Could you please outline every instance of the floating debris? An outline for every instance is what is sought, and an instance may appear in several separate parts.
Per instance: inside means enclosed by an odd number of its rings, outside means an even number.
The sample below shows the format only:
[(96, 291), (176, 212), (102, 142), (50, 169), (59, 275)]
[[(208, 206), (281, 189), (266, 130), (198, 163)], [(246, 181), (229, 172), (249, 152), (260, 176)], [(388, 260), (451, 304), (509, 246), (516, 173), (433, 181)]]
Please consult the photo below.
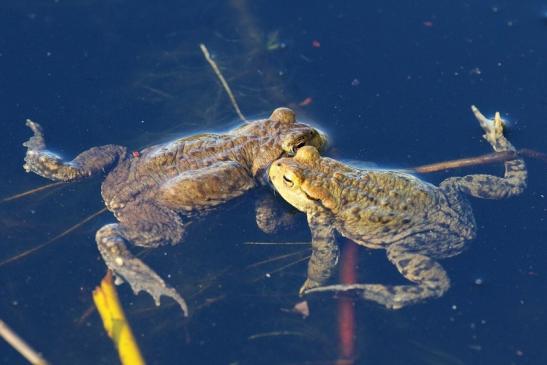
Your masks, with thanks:
[(301, 315), (304, 319), (308, 317), (310, 315), (310, 311), (309, 306), (307, 301), (302, 301), (295, 304), (292, 310), (293, 312)]
[(301, 101), (298, 105), (302, 107), (308, 106), (312, 104), (313, 100), (312, 97), (306, 97), (305, 99)]
[(21, 338), (4, 322), (0, 319), (0, 337), (4, 338), (11, 346), (33, 365), (48, 365), (48, 363), (40, 354), (35, 351)]

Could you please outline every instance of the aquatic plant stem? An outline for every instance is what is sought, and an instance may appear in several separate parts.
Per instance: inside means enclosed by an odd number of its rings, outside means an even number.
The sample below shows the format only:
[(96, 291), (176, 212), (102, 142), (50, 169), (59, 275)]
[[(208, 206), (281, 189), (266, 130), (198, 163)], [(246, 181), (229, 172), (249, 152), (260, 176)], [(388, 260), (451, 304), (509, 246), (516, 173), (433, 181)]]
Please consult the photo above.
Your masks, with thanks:
[(38, 187), (24, 192), (20, 193), (4, 198), (0, 201), (0, 203), (4, 203), (18, 199), (35, 193), (62, 185), (66, 184), (66, 182), (62, 181), (60, 182), (56, 182)]
[[(353, 364), (355, 357), (355, 310), (353, 298), (346, 293), (341, 293), (338, 302), (338, 326), (339, 348), (339, 358), (335, 364)], [(346, 240), (342, 254), (340, 266), (340, 278), (343, 285), (357, 283), (357, 272), (356, 268), (357, 262), (357, 254), (358, 246), (352, 240)]]
[(236, 113), (243, 122), (247, 122), (247, 118), (243, 115), (239, 107), (235, 97), (232, 92), (230, 87), (225, 79), (222, 74), (215, 61), (211, 57), (209, 52), (207, 48), (204, 44), (199, 44), (200, 48), (205, 58), (212, 68), (227, 94), (234, 109)]
[(108, 209), (104, 208), (98, 211), (83, 219), (83, 220), (67, 229), (44, 243), (34, 247), (21, 253), (0, 262), (0, 267), (29, 255), (53, 243), (63, 237), (67, 235), (99, 215), (103, 213)]
[(547, 154), (529, 149), (522, 149), (514, 151), (501, 151), (473, 157), (451, 160), (430, 164), (418, 166), (403, 170), (404, 172), (415, 173), (431, 173), (451, 169), (480, 165), (490, 164), (508, 161), (522, 157), (525, 157), (537, 159), (547, 162)]
[(48, 365), (48, 362), (38, 353), (34, 350), (21, 338), (4, 322), (0, 319), (0, 337), (4, 338), (11, 346), (33, 365)]
[(308, 261), (311, 256), (312, 255), (306, 255), (305, 257), (299, 258), (299, 259), (289, 263), (274, 270), (267, 273), (265, 274), (267, 275), (262, 275), (251, 281), (253, 283), (263, 279), (263, 278), (282, 271), (288, 268), (298, 264), (304, 261)]
[(310, 251), (310, 249), (303, 249), (305, 250), (301, 250), (287, 254), (277, 256), (260, 261), (254, 263), (247, 266), (245, 269), (248, 269), (260, 266), (269, 263), (276, 261), (278, 261), (286, 258), (295, 256)]

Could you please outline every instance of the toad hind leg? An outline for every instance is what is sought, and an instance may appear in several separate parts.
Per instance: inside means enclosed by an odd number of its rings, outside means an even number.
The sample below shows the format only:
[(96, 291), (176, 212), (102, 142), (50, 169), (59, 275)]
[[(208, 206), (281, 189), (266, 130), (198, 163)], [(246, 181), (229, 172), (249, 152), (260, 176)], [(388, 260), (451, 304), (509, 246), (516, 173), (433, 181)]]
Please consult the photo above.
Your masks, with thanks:
[(176, 290), (166, 285), (161, 277), (139, 259), (134, 257), (129, 251), (126, 246), (118, 224), (109, 224), (102, 227), (96, 234), (96, 239), (99, 250), (108, 268), (112, 270), (116, 276), (121, 277), (129, 283), (134, 293), (138, 294), (141, 290), (145, 291), (151, 295), (158, 306), (160, 305), (160, 298), (162, 295), (170, 297), (176, 301), (180, 306), (185, 316), (188, 316), (188, 308), (184, 299), (178, 294)]
[(27, 120), (26, 125), (32, 130), (34, 134), (28, 141), (22, 144), (28, 149), (25, 158), (24, 169), (28, 172), (33, 172), (41, 176), (51, 180), (68, 182), (79, 180), (104, 172), (111, 167), (119, 160), (125, 157), (126, 153), (126, 148), (121, 146), (112, 145), (108, 145), (92, 148), (79, 154), (75, 159), (69, 162), (63, 162), (61, 158), (55, 154), (47, 150), (41, 126), (31, 120)]
[(178, 303), (186, 316), (188, 315), (188, 308), (185, 301), (176, 290), (166, 285), (161, 277), (139, 259), (133, 256), (126, 246), (126, 242), (131, 242), (143, 247), (154, 247), (164, 243), (177, 244), (182, 238), (185, 227), (178, 216), (172, 211), (149, 204), (140, 204), (136, 206), (127, 206), (128, 212), (121, 211), (117, 215), (123, 223), (109, 224), (104, 226), (97, 232), (96, 237), (98, 248), (108, 268), (112, 270), (117, 277), (123, 279), (130, 284), (135, 294), (142, 290), (150, 294), (159, 306), (161, 295), (170, 297)]
[[(495, 176), (483, 174), (469, 175), (462, 177), (455, 177), (447, 179), (441, 183), (440, 187), (447, 192), (460, 191), (475, 197), (487, 199), (500, 199), (520, 194), (526, 188), (527, 170), (524, 161), (521, 159), (510, 160), (505, 162), (505, 173), (503, 178)], [(515, 151), (514, 147), (506, 138), (503, 134), (503, 122), (498, 112), (493, 120), (487, 118), (473, 105), (472, 110), (485, 133), (483, 137), (487, 140), (495, 151)]]
[(325, 291), (358, 291), (364, 299), (376, 302), (384, 306), (389, 309), (398, 309), (431, 298), (440, 297), (447, 291), (450, 286), (450, 281), (447, 274), (440, 264), (430, 257), (418, 253), (408, 252), (405, 248), (405, 244), (388, 246), (387, 253), (388, 259), (395, 265), (400, 273), (407, 279), (417, 284), (414, 285), (393, 285), (369, 284), (330, 285), (309, 290), (307, 293)]

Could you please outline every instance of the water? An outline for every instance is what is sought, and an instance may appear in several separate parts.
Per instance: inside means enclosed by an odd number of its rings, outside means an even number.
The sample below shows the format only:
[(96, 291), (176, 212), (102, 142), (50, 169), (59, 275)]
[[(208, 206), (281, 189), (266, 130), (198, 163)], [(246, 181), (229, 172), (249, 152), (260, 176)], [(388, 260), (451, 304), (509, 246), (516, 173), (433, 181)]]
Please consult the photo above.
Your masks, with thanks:
[[(252, 116), (266, 115), (279, 105), (292, 105), (302, 119), (313, 121), (331, 135), (330, 157), (371, 162), (388, 167), (403, 167), (490, 152), (468, 107), (473, 103), (490, 115), (498, 109), (511, 123), (509, 138), (517, 146), (546, 151), (547, 115), (546, 79), (547, 33), (544, 2), (483, 1), (479, 2), (424, 1), (313, 2), (221, 1), (195, 2), (164, 1), (159, 5), (143, 1), (3, 1), (0, 7), (0, 96), (2, 103), (0, 191), (3, 197), (45, 184), (43, 178), (22, 171), (23, 142), (30, 136), (22, 121), (29, 117), (43, 124), (50, 147), (69, 157), (91, 146), (117, 142), (135, 149), (196, 131), (226, 129), (238, 122), (228, 100), (197, 47), (202, 42), (207, 45), (224, 72), (245, 114)], [(251, 211), (258, 192), (214, 214), (193, 228), (184, 244), (145, 252), (144, 259), (187, 297), (193, 316), (186, 322), (175, 305), (167, 300), (157, 309), (147, 295), (134, 296), (125, 285), (118, 290), (148, 363), (277, 364), (330, 364), (338, 357), (337, 302), (328, 295), (310, 299), (311, 316), (306, 319), (287, 311), (298, 301), (297, 291), (305, 276), (305, 261), (286, 267), (306, 252), (263, 265), (248, 267), (257, 262), (304, 250), (306, 246), (259, 246), (242, 244), (247, 241), (308, 241), (309, 234), (302, 215), (293, 229), (270, 237), (257, 230)], [(392, 313), (365, 301), (356, 303), (356, 364), (546, 364), (547, 293), (545, 237), (547, 212), (545, 164), (529, 161), (530, 185), (523, 195), (506, 201), (472, 201), (479, 228), (478, 237), (464, 254), (442, 261), (452, 280), (452, 289), (442, 298)], [(0, 316), (54, 364), (116, 364), (117, 357), (92, 306), (91, 293), (105, 272), (94, 242), (94, 231), (114, 219), (107, 212), (62, 239), (26, 257), (0, 267)], [(0, 206), (1, 261), (44, 242), (102, 207), (98, 180), (44, 192)], [(359, 273), (361, 282), (402, 282), (400, 277), (381, 252), (359, 249)], [(447, 176), (479, 171), (501, 174), (499, 165), (422, 176), (435, 184)], [(0, 341), (1, 364), (24, 363), (20, 356)], [(308, 106), (297, 105), (310, 97)]]

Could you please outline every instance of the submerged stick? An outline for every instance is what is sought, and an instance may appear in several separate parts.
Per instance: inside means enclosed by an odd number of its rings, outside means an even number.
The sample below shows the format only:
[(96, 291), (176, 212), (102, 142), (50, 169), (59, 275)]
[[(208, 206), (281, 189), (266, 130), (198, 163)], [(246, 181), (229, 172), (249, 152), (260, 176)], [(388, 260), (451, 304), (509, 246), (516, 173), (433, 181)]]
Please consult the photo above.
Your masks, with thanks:
[(20, 193), (4, 198), (0, 201), (0, 203), (3, 203), (18, 199), (35, 193), (62, 185), (66, 184), (66, 183), (62, 181), (60, 182), (56, 182), (38, 187), (24, 192)]
[[(339, 358), (335, 364), (345, 364), (349, 365), (355, 363), (356, 326), (354, 301), (350, 296), (343, 293), (338, 299), (338, 330)], [(340, 266), (340, 277), (342, 284), (353, 284), (357, 282), (357, 265), (358, 245), (351, 240), (347, 239), (341, 255)]]
[(522, 157), (526, 157), (541, 160), (547, 163), (547, 154), (529, 149), (521, 149), (514, 151), (501, 151), (478, 156), (453, 160), (419, 166), (403, 170), (404, 172), (417, 173), (431, 173), (451, 169), (480, 165), (498, 163), (516, 159)]
[(265, 242), (257, 241), (247, 241), (242, 244), (247, 245), (252, 245), (265, 246), (280, 245), (284, 246), (291, 245), (309, 245), (312, 243), (308, 242), (269, 242), (263, 241)]
[[(300, 263), (307, 260), (312, 256), (310, 255), (308, 255), (304, 257), (294, 261), (290, 263), (280, 267), (275, 270), (271, 271), (266, 274), (270, 275), (275, 274)], [(262, 279), (262, 277), (260, 277), (253, 281), (253, 282)]]
[(232, 92), (227, 82), (223, 76), (215, 61), (211, 57), (207, 48), (204, 44), (199, 44), (200, 48), (205, 58), (212, 68), (227, 94), (233, 107), (235, 111), (239, 117), (243, 122), (247, 122), (246, 117), (242, 113), (239, 107), (235, 97)]
[(287, 254), (285, 254), (277, 256), (263, 260), (256, 262), (245, 267), (245, 269), (248, 269), (260, 266), (269, 263), (285, 259), (291, 257), (299, 255), (306, 252), (309, 252), (309, 249), (303, 249), (305, 250), (301, 250)]
[(108, 209), (107, 208), (103, 208), (98, 211), (83, 219), (83, 220), (67, 229), (44, 243), (34, 247), (21, 253), (0, 262), (0, 267), (17, 260), (33, 253), (53, 243), (63, 237), (67, 235), (104, 212)]
[(4, 322), (0, 319), (0, 337), (4, 338), (9, 344), (27, 360), (34, 365), (48, 365), (48, 362), (38, 353), (34, 350), (21, 338)]

